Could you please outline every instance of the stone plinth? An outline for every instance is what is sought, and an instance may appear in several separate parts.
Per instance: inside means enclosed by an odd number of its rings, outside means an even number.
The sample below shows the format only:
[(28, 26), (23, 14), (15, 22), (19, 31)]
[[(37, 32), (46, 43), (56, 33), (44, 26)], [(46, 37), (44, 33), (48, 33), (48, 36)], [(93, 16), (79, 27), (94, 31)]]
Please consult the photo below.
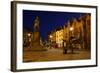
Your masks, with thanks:
[(34, 32), (33, 34), (33, 38), (31, 44), (30, 50), (33, 51), (43, 51), (47, 49), (43, 49), (45, 48), (41, 45), (40, 44), (40, 37), (39, 32)]

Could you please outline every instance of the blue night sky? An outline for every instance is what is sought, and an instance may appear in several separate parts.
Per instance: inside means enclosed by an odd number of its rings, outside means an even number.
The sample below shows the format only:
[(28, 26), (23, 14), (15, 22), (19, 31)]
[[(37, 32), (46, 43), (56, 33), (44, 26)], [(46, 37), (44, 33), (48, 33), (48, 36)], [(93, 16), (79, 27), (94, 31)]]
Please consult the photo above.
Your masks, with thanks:
[(39, 11), (27, 10), (23, 10), (23, 26), (24, 28), (29, 30), (30, 31), (34, 31), (33, 26), (33, 24), (35, 16), (38, 16), (39, 17), (40, 25), (39, 23), (40, 27), (40, 35), (44, 41), (47, 37), (48, 32), (50, 32), (57, 28), (61, 27), (62, 26), (66, 23), (69, 21), (67, 20), (72, 20), (72, 18), (79, 18), (81, 14), (82, 15), (86, 14), (84, 13), (78, 13), (72, 12), (74, 13), (70, 12), (60, 12), (46, 11)]

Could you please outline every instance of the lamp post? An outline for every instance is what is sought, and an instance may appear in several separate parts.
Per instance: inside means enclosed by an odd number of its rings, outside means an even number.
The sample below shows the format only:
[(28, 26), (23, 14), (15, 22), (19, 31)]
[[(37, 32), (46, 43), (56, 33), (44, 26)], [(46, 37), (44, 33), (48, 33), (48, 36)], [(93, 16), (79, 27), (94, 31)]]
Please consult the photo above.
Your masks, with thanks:
[(70, 40), (69, 40), (71, 52), (73, 53), (72, 41), (73, 36), (73, 32), (74, 28), (72, 27), (70, 27)]
[(48, 36), (50, 37), (50, 49), (52, 45), (52, 40), (53, 36), (52, 35)]
[(27, 34), (29, 42), (31, 42), (31, 33), (29, 33)]

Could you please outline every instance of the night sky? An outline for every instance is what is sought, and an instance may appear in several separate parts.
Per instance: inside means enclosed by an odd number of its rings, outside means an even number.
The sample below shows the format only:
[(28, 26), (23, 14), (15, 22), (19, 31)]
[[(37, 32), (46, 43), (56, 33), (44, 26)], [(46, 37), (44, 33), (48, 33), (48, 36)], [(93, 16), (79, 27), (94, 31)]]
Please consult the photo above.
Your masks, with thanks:
[(45, 40), (47, 38), (47, 34), (55, 29), (60, 27), (64, 25), (64, 24), (68, 22), (68, 20), (72, 20), (74, 18), (79, 18), (81, 14), (82, 15), (86, 14), (84, 13), (78, 13), (72, 12), (74, 13), (70, 12), (60, 12), (46, 11), (39, 11), (27, 10), (23, 10), (23, 27), (28, 30), (30, 31), (34, 31), (33, 27), (33, 23), (36, 16), (40, 17), (39, 18), (40, 24), (39, 23), (40, 27), (40, 35), (42, 38), (42, 40)]

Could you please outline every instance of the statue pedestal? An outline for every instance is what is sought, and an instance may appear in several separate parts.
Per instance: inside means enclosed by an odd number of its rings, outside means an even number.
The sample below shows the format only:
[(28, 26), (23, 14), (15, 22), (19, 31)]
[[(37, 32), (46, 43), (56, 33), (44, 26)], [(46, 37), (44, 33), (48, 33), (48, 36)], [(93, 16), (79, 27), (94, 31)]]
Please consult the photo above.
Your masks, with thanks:
[(33, 37), (30, 48), (31, 51), (45, 51), (46, 50), (44, 46), (40, 45), (40, 37), (39, 32), (34, 32), (33, 35)]
[(46, 49), (42, 46), (37, 43), (33, 43), (33, 46), (32, 44), (30, 50), (33, 51), (46, 51)]

